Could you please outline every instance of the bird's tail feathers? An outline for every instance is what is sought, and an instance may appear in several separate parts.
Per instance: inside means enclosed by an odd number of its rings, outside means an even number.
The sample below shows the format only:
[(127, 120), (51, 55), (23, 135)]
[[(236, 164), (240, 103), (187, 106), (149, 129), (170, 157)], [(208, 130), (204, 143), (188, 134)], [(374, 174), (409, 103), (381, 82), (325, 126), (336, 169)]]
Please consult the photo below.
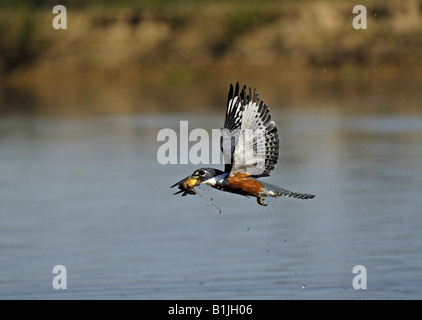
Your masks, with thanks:
[(311, 199), (315, 197), (315, 195), (311, 194), (294, 192), (287, 190), (277, 186), (266, 183), (263, 183), (263, 184), (265, 188), (266, 194), (265, 196), (271, 196), (275, 197), (280, 196), (284, 196), (299, 199)]
[(287, 190), (283, 190), (283, 192), (279, 194), (282, 196), (285, 196), (298, 199), (311, 199), (315, 197), (315, 195), (302, 193), (292, 192)]

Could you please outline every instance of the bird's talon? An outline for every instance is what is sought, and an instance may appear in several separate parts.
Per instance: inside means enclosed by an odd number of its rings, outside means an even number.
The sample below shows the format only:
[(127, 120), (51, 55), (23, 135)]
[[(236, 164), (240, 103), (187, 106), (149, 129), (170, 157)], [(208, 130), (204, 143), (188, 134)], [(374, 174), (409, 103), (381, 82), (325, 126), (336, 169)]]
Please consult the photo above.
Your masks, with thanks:
[(263, 205), (261, 206), (266, 206), (268, 205), (263, 202), (264, 200), (264, 198), (262, 197), (257, 197), (257, 200), (258, 204)]

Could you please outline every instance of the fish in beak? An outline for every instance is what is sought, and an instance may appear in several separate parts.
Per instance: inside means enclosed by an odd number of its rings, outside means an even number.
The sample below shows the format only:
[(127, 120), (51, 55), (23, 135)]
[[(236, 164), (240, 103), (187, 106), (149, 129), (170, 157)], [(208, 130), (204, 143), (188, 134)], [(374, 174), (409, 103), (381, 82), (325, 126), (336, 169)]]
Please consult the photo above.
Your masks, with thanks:
[(175, 195), (183, 192), (182, 196), (186, 196), (188, 194), (193, 195), (197, 194), (196, 193), (193, 188), (202, 182), (199, 179), (200, 177), (193, 175), (191, 175), (183, 179), (170, 187), (172, 188), (178, 185), (179, 191), (173, 194)]

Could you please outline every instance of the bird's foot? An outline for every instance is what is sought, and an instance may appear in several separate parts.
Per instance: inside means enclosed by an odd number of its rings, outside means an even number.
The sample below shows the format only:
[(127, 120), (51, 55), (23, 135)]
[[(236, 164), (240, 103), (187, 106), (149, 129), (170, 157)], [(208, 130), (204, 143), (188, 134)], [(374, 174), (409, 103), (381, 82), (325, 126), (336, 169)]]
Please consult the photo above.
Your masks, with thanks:
[(257, 199), (257, 203), (263, 206), (267, 206), (268, 205), (263, 202), (264, 200), (264, 198), (260, 196), (258, 196)]

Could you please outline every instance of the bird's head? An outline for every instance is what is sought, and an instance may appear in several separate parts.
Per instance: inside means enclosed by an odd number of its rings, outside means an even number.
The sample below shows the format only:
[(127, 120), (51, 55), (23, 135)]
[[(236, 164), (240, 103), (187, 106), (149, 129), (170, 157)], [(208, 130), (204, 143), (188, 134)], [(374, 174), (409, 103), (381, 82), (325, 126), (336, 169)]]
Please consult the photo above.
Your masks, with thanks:
[(216, 169), (210, 168), (202, 168), (195, 171), (189, 176), (185, 178), (171, 186), (171, 188), (178, 185), (180, 190), (174, 194), (178, 194), (183, 192), (182, 196), (186, 196), (188, 193), (193, 195), (197, 193), (192, 189), (196, 186), (203, 183), (207, 183), (205, 182), (215, 177), (219, 173), (222, 171)]

